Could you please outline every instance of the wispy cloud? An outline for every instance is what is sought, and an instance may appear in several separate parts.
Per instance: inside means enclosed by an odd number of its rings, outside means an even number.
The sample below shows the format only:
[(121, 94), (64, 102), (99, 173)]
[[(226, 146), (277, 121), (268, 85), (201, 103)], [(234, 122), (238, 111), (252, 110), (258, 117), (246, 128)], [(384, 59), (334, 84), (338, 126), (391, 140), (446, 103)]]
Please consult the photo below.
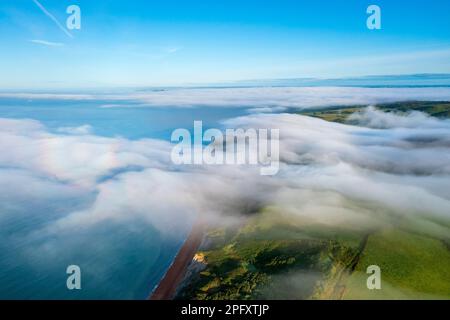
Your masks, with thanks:
[[(182, 50), (182, 48), (180, 47), (173, 46), (169, 46), (167, 47), (156, 47), (150, 48), (152, 52), (148, 52), (148, 50), (143, 48), (138, 50), (135, 50), (132, 54), (137, 57), (140, 58), (156, 60), (163, 59), (175, 54)], [(127, 55), (129, 54), (127, 50)]]
[(169, 48), (165, 48), (165, 50), (168, 54), (172, 54), (177, 52), (181, 50), (181, 48), (177, 47), (167, 47)]
[(47, 41), (45, 40), (30, 40), (30, 42), (41, 45), (43, 45), (51, 47), (60, 47), (65, 45), (63, 43)]
[(41, 11), (55, 23), (61, 31), (65, 33), (68, 37), (73, 38), (72, 34), (57, 20), (55, 16), (50, 13), (38, 0), (32, 0), (41, 10)]

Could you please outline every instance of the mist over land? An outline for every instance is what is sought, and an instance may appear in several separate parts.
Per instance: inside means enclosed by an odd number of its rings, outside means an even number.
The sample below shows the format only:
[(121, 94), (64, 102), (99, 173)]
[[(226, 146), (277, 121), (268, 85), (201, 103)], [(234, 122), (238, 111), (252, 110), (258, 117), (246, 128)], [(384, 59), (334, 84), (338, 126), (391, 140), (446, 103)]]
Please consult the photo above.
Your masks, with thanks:
[[(422, 220), (427, 226), (419, 232), (448, 243), (450, 202), (450, 123), (448, 119), (438, 119), (421, 112), (387, 113), (374, 107), (368, 107), (351, 116), (351, 125), (325, 121), (321, 119), (282, 111), (292, 108), (325, 107), (340, 105), (368, 105), (399, 101), (421, 100), (450, 101), (450, 88), (261, 88), (183, 89), (118, 96), (39, 94), (2, 94), (1, 99), (32, 103), (94, 101), (97, 109), (107, 113), (120, 108), (131, 114), (143, 108), (166, 108), (169, 117), (173, 108), (206, 106), (222, 108), (226, 106), (240, 109), (240, 115), (222, 119), (218, 123), (224, 127), (280, 129), (280, 172), (274, 177), (261, 177), (256, 166), (175, 166), (170, 159), (171, 143), (159, 138), (132, 139), (117, 135), (97, 136), (95, 123), (83, 122), (73, 126), (49, 126), (40, 121), (18, 117), (0, 119), (0, 148), (8, 151), (0, 154), (0, 196), (2, 236), (2, 297), (27, 273), (38, 282), (49, 280), (36, 275), (77, 260), (86, 262), (84, 269), (95, 285), (104, 284), (106, 288), (88, 297), (100, 297), (115, 284), (123, 271), (119, 261), (129, 261), (128, 272), (144, 267), (159, 269), (159, 277), (163, 274), (164, 265), (157, 261), (166, 249), (172, 253), (166, 260), (166, 265), (199, 213), (213, 224), (233, 225), (253, 214), (268, 208), (319, 224), (362, 231), (371, 230), (385, 224), (387, 216)], [(137, 289), (109, 291), (117, 297), (144, 297), (149, 273), (137, 273), (132, 281)], [(60, 289), (52, 288), (46, 293), (35, 293), (27, 287), (15, 294), (19, 297), (57, 297)], [(158, 245), (163, 240), (172, 245)], [(160, 279), (155, 275), (153, 285)]]

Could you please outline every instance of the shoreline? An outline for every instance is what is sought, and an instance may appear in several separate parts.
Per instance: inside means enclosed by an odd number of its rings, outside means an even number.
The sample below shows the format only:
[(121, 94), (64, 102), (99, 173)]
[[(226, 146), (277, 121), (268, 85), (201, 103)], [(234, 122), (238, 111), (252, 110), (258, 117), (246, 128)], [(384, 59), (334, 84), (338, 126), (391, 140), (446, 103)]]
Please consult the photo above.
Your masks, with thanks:
[(155, 290), (152, 291), (146, 300), (172, 300), (175, 296), (177, 289), (181, 283), (185, 276), (189, 266), (193, 259), (203, 240), (205, 227), (204, 223), (200, 222), (196, 222), (174, 259), (167, 271), (157, 286)]

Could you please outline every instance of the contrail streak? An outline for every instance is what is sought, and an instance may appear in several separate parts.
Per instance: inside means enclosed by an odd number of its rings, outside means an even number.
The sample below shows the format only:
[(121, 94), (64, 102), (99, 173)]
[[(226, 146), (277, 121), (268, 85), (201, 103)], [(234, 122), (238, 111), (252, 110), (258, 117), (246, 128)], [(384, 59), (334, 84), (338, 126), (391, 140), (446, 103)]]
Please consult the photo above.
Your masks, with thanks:
[(48, 10), (46, 10), (44, 6), (37, 0), (32, 0), (41, 10), (44, 14), (50, 18), (65, 34), (71, 38), (73, 38), (72, 34), (69, 32), (68, 31)]

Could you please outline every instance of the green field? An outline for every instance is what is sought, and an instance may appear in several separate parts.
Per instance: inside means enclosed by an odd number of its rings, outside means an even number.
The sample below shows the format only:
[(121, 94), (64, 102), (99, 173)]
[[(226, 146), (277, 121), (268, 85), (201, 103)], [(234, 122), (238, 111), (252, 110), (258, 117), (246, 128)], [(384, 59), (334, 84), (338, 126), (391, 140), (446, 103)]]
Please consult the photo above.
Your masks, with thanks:
[[(365, 249), (355, 271), (346, 283), (344, 299), (426, 299), (430, 298), (443, 299), (450, 299), (450, 252), (442, 240), (412, 233), (397, 229), (387, 229), (370, 236)], [(382, 290), (367, 290), (365, 283), (367, 276), (365, 272), (368, 266), (374, 264), (378, 265), (382, 271)]]
[[(249, 218), (242, 227), (216, 228), (207, 234), (208, 244), (199, 253), (204, 258), (205, 266), (203, 270), (190, 278), (188, 283), (178, 295), (178, 299), (379, 299), (425, 299), (429, 298), (450, 299), (450, 252), (445, 243), (450, 232), (447, 227), (442, 238), (430, 235), (428, 231), (418, 232), (424, 221), (398, 220), (394, 226), (391, 219), (385, 219), (383, 227), (373, 230), (337, 227), (303, 221), (296, 217), (282, 214), (271, 208)], [(382, 269), (382, 290), (369, 290), (366, 286), (367, 275), (366, 268), (374, 263)]]

